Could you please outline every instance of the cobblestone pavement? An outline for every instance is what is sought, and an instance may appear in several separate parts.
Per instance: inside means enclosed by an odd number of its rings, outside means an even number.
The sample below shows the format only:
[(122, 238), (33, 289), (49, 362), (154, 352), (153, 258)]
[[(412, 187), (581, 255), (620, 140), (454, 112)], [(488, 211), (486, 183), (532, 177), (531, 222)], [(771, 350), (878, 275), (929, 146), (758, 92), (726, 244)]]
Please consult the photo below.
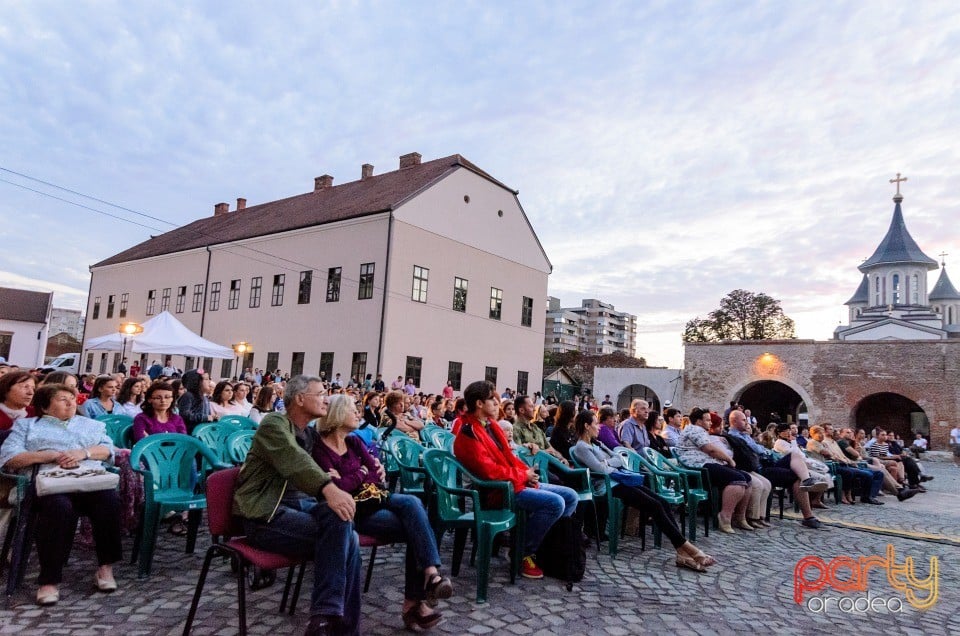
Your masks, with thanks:
[[(556, 580), (508, 582), (505, 560), (493, 562), (488, 604), (475, 605), (475, 570), (465, 565), (455, 584), (456, 595), (442, 607), (448, 617), (434, 631), (439, 634), (546, 634), (587, 632), (610, 635), (665, 633), (714, 635), (767, 632), (782, 634), (817, 634), (852, 627), (859, 633), (959, 634), (960, 625), (960, 469), (950, 464), (930, 464), (927, 471), (937, 478), (928, 484), (930, 491), (902, 504), (887, 496), (885, 506), (848, 505), (820, 516), (831, 523), (818, 531), (803, 529), (795, 519), (774, 520), (774, 529), (730, 536), (715, 532), (697, 543), (721, 562), (705, 574), (676, 569), (670, 548), (640, 550), (638, 538), (626, 538), (616, 559), (589, 551), (586, 578), (569, 592)], [(0, 634), (45, 635), (127, 634), (180, 634), (208, 538), (202, 535), (196, 555), (183, 554), (183, 539), (165, 534), (160, 538), (153, 577), (137, 581), (135, 568), (124, 564), (116, 569), (121, 590), (109, 596), (92, 591), (92, 551), (75, 546), (58, 606), (40, 609), (33, 604), (36, 557), (24, 588), (14, 597), (12, 609), (0, 610)], [(793, 569), (799, 559), (812, 554), (828, 561), (839, 556), (885, 555), (888, 544), (893, 546), (897, 564), (912, 556), (919, 579), (927, 576), (932, 556), (939, 560), (939, 598), (931, 608), (921, 612), (904, 601), (901, 612), (848, 613), (832, 606), (825, 612), (818, 611), (821, 597), (842, 595), (829, 589), (807, 595), (804, 606), (793, 602)], [(387, 547), (380, 550), (370, 592), (364, 595), (363, 634), (393, 634), (401, 631), (402, 548)], [(225, 561), (210, 575), (194, 634), (237, 634), (235, 582)], [(282, 587), (279, 581), (270, 588), (247, 594), (250, 634), (301, 634), (307, 621), (308, 584), (294, 617), (277, 614)], [(857, 599), (865, 596), (904, 599), (904, 595), (890, 586), (881, 570), (869, 573), (867, 592), (844, 593)], [(448, 538), (440, 550), (448, 564), (452, 542)]]

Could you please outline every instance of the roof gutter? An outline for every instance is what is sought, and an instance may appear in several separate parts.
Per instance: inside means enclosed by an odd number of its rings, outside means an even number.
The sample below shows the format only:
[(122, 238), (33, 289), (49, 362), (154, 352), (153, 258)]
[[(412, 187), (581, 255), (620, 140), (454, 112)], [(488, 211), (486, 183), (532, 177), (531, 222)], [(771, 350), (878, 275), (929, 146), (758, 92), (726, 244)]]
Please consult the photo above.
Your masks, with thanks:
[(204, 289), (203, 304), (201, 312), (201, 322), (199, 335), (203, 338), (204, 332), (205, 318), (207, 310), (207, 298), (209, 291), (209, 277), (211, 266), (211, 262), (212, 252), (208, 244), (205, 248), (208, 255), (205, 278), (204, 285)]
[(392, 241), (392, 232), (394, 221), (393, 209), (389, 209), (386, 254), (384, 273), (384, 283), (382, 295), (381, 311), (379, 333), (378, 347), (376, 365), (376, 374), (382, 374), (382, 353), (384, 345), (385, 335), (385, 321), (386, 305), (388, 292), (390, 264)]

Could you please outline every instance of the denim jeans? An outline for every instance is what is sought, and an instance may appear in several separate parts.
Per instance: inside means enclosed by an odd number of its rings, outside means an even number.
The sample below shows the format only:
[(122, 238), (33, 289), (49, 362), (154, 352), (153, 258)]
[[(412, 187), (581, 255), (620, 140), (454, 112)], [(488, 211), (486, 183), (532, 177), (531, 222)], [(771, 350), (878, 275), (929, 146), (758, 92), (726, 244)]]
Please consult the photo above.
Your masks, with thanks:
[(578, 496), (574, 490), (568, 487), (546, 483), (540, 483), (538, 488), (525, 488), (515, 495), (516, 506), (527, 513), (524, 553), (523, 557), (534, 554), (551, 526), (562, 516), (567, 517), (572, 516), (577, 508)]
[(843, 481), (844, 486), (846, 490), (854, 491), (855, 487), (859, 490), (858, 496), (864, 499), (876, 497), (882, 487), (883, 479), (883, 473), (880, 471), (874, 471), (844, 466), (838, 466), (837, 471)]
[(361, 563), (358, 538), (351, 521), (343, 521), (324, 503), (312, 498), (306, 498), (299, 501), (299, 509), (280, 505), (270, 523), (245, 519), (245, 527), (248, 542), (258, 548), (296, 557), (314, 557), (314, 579), (311, 603), (311, 615), (338, 616), (342, 618), (344, 633), (359, 634), (361, 591)]
[(426, 511), (420, 500), (413, 495), (391, 494), (385, 507), (364, 518), (358, 519), (356, 525), (358, 532), (385, 541), (406, 542), (405, 599), (424, 600), (424, 570), (431, 566), (439, 567), (440, 561), (434, 533), (429, 523)]

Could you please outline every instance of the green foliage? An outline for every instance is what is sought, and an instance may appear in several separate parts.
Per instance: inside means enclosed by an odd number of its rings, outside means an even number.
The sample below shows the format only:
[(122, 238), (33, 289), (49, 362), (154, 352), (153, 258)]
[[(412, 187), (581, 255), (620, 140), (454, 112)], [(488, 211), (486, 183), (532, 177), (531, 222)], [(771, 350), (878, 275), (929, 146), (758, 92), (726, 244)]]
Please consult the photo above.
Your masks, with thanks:
[(764, 293), (755, 293), (740, 289), (731, 292), (721, 300), (720, 307), (712, 312), (705, 318), (696, 317), (686, 324), (683, 336), (683, 342), (715, 342), (725, 340), (755, 340), (795, 338), (794, 321), (784, 314), (779, 301)]

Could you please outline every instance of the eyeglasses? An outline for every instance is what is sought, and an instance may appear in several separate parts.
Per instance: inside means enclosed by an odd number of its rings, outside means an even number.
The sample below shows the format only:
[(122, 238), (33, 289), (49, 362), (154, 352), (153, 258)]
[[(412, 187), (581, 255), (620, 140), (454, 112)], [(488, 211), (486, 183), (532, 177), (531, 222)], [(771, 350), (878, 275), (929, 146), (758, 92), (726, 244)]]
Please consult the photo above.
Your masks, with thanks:
[(151, 396), (150, 400), (172, 400), (174, 396), (158, 396), (154, 395), (156, 396)]

